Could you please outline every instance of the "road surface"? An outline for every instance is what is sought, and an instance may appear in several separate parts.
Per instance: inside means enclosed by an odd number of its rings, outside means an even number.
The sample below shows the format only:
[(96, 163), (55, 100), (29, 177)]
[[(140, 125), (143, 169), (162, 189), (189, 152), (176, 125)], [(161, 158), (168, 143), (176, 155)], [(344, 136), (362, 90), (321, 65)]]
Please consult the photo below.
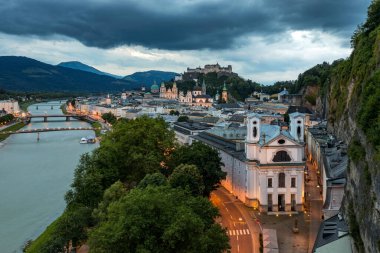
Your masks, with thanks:
[(235, 199), (230, 193), (222, 187), (221, 187), (211, 193), (211, 200), (214, 205), (218, 207), (221, 216), (218, 221), (221, 225), (227, 229), (227, 234), (230, 240), (231, 252), (234, 253), (259, 253), (259, 249), (258, 236), (260, 229), (249, 213), (247, 208), (243, 206), (243, 205), (240, 201)]

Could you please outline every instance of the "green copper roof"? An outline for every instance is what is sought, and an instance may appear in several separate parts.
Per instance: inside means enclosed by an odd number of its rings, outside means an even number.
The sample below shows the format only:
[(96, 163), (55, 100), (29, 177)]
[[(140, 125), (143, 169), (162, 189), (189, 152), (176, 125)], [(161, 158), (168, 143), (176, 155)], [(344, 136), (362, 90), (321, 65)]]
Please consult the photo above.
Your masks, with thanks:
[(223, 91), (227, 91), (226, 83), (224, 81)]
[(159, 90), (159, 86), (156, 84), (154, 84), (151, 86), (151, 90)]

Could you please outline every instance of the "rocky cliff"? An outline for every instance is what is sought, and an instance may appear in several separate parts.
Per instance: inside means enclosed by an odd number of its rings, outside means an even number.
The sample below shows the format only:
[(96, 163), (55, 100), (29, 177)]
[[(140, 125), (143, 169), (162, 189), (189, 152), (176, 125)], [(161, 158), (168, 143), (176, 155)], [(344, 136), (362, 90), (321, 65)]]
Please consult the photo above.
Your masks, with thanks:
[(380, 0), (374, 0), (369, 8), (367, 21), (355, 31), (351, 41), (354, 50), (348, 59), (336, 61), (327, 68), (328, 77), (316, 86), (309, 85), (300, 89), (304, 96), (304, 105), (311, 107), (320, 115), (327, 119), (329, 129), (333, 132), (342, 140), (349, 144), (349, 155), (350, 159), (347, 177), (346, 192), (342, 210), (350, 228), (351, 233), (355, 241), (356, 252), (380, 252), (380, 172), (379, 168), (380, 160)]

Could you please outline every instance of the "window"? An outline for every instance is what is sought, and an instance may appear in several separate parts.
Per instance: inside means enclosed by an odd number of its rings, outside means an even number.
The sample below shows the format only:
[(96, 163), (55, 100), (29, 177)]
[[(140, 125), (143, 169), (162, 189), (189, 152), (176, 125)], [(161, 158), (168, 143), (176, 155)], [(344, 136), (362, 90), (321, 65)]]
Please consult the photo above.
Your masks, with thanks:
[(257, 136), (257, 127), (254, 127), (253, 130), (253, 137), (256, 138)]
[(284, 144), (285, 142), (285, 140), (284, 139), (280, 139), (279, 141), (278, 139), (278, 144)]
[(278, 151), (274, 157), (273, 160), (273, 162), (287, 162), (291, 161), (291, 159), (287, 152), (285, 151)]
[(301, 128), (299, 125), (297, 128), (297, 135), (299, 139), (301, 136)]
[(285, 188), (285, 173), (279, 173), (278, 178), (278, 187), (281, 188)]
[(272, 188), (273, 186), (272, 185), (273, 179), (272, 178), (268, 178), (267, 185), (268, 188)]
[(294, 188), (296, 187), (296, 179), (297, 178), (293, 177), (291, 179), (291, 187)]
[(272, 194), (268, 194), (267, 198), (269, 199), (267, 199), (268, 203), (268, 212), (274, 211), (273, 210), (273, 205)]

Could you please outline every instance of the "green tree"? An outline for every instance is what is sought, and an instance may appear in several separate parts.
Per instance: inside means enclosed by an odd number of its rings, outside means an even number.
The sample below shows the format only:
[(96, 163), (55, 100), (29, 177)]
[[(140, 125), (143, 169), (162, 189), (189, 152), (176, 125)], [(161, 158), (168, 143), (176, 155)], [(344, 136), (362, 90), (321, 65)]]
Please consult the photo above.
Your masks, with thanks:
[(162, 173), (158, 172), (157, 173), (149, 174), (148, 174), (139, 182), (138, 187), (141, 188), (145, 188), (149, 186), (160, 186), (165, 185), (167, 184), (167, 180), (165, 176)]
[(219, 185), (221, 180), (225, 179), (226, 173), (221, 170), (222, 163), (217, 151), (214, 149), (200, 142), (194, 142), (188, 146), (181, 146), (174, 151), (171, 159), (168, 166), (172, 169), (182, 164), (190, 164), (195, 165), (199, 172), (202, 177), (204, 186), (203, 195), (208, 197), (212, 191), (216, 189)]
[(112, 185), (104, 192), (103, 199), (99, 204), (97, 208), (93, 211), (93, 216), (98, 220), (105, 220), (107, 215), (107, 210), (110, 204), (113, 202), (117, 201), (127, 193), (127, 190), (123, 183), (119, 181), (117, 181)]
[(118, 201), (114, 202), (109, 205), (106, 219), (91, 231), (88, 242), (92, 253), (102, 253), (111, 252), (115, 253), (144, 252), (167, 253), (179, 253), (183, 252), (190, 253), (215, 253), (223, 252), (229, 248), (227, 235), (220, 225), (213, 223), (218, 214), (218, 210), (205, 198), (201, 197), (194, 197), (180, 189), (174, 189), (167, 186), (156, 187), (148, 186), (147, 188), (141, 189), (137, 188), (132, 190), (124, 196)]
[(367, 33), (368, 34), (378, 26), (380, 25), (380, 0), (373, 0), (368, 9), (368, 16), (366, 21), (363, 26), (363, 27)]
[(189, 122), (189, 117), (184, 115), (182, 115), (178, 117), (177, 122)]
[(171, 110), (170, 113), (170, 115), (174, 115), (179, 116), (180, 113), (179, 112), (175, 110)]
[(102, 119), (109, 123), (113, 125), (114, 124), (115, 124), (117, 120), (116, 116), (113, 113), (109, 112), (107, 113), (106, 113), (102, 115)]
[(188, 190), (191, 194), (195, 196), (204, 194), (203, 193), (204, 189), (203, 179), (199, 171), (195, 165), (181, 164), (175, 168), (173, 172), (169, 177), (169, 183), (171, 187), (176, 188), (183, 188), (184, 190)]
[(68, 204), (79, 203), (89, 207), (95, 208), (101, 199), (105, 190), (116, 181), (120, 180), (126, 184), (130, 188), (136, 185), (147, 174), (159, 172), (167, 161), (174, 146), (174, 133), (168, 129), (167, 125), (163, 119), (153, 119), (146, 117), (141, 117), (134, 120), (126, 121), (121, 121), (113, 127), (113, 130), (105, 135), (100, 147), (91, 154), (83, 155), (75, 172), (74, 181), (72, 185), (72, 189), (66, 194), (66, 200)]

